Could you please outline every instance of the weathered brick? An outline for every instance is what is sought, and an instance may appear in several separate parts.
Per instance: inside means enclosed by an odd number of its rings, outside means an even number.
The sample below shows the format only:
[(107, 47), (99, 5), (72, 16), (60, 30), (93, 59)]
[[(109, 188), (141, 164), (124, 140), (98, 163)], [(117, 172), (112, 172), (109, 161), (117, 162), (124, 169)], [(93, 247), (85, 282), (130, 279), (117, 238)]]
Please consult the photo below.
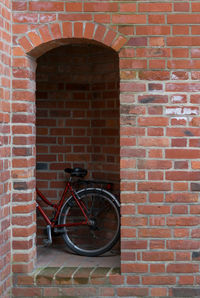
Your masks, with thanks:
[[(0, 251), (9, 251), (10, 221), (13, 225), (12, 234), (15, 238), (13, 244), (13, 272), (32, 271), (35, 247), (28, 237), (34, 237), (35, 221), (34, 208), (35, 126), (35, 70), (36, 64), (30, 56), (37, 58), (37, 152), (37, 161), (40, 165), (40, 170), (37, 174), (37, 183), (54, 200), (63, 187), (65, 178), (63, 172), (65, 166), (76, 166), (87, 167), (92, 178), (118, 181), (113, 188), (121, 193), (121, 245), (122, 275), (118, 272), (110, 279), (114, 287), (107, 285), (99, 287), (86, 285), (87, 277), (81, 287), (74, 284), (71, 288), (73, 270), (62, 269), (55, 276), (55, 282), (60, 288), (49, 286), (34, 288), (28, 277), (23, 286), (15, 287), (13, 293), (21, 297), (26, 296), (101, 296), (198, 296), (198, 270), (197, 265), (199, 245), (198, 195), (199, 187), (199, 115), (200, 41), (199, 35), (200, 5), (195, 1), (130, 1), (73, 1), (69, 2), (57, 1), (14, 1), (11, 8), (10, 0), (0, 2), (1, 19), (0, 24), (1, 39), (0, 50), (1, 60), (0, 65), (1, 97), (0, 127), (0, 174), (1, 178), (0, 193), (1, 208), (0, 217)], [(0, 296), (4, 297), (3, 290), (10, 285), (9, 277), (11, 273), (9, 262), (0, 259), (3, 281), (0, 286)], [(108, 279), (98, 273), (96, 278), (91, 279), (93, 283), (107, 283)], [(60, 47), (66, 49), (56, 58), (53, 53)], [(76, 282), (81, 281), (81, 271), (76, 276)], [(12, 219), (10, 219), (10, 200), (12, 200)], [(11, 40), (13, 45), (13, 56), (11, 60)], [(119, 92), (122, 106), (119, 111)], [(62, 288), (61, 284), (66, 284), (69, 288)], [(140, 272), (136, 276), (132, 276), (133, 272)], [(24, 253), (17, 253), (23, 247)], [(43, 56), (42, 68), (39, 66)], [(58, 64), (58, 73), (54, 71)], [(11, 153), (14, 157), (11, 164)], [(50, 59), (45, 61), (49, 53)], [(11, 186), (9, 180), (14, 179)], [(131, 286), (125, 286), (124, 281)], [(12, 109), (10, 103), (13, 98)]]

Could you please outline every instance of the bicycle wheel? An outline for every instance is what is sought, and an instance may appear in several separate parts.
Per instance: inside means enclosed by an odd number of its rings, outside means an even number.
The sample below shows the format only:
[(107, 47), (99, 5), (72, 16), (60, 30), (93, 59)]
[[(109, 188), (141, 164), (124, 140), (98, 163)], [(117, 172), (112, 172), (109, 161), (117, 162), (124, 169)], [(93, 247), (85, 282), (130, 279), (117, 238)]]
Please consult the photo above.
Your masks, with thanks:
[[(110, 250), (115, 244), (119, 238), (120, 224), (120, 217), (119, 208), (114, 200), (110, 197), (108, 192), (100, 189), (89, 189), (78, 192), (80, 200), (79, 201), (90, 220), (90, 225), (82, 225), (65, 227), (62, 235), (66, 244), (71, 250), (80, 255), (89, 256), (98, 256)], [(79, 222), (84, 222), (85, 220), (81, 210), (73, 198), (63, 207), (60, 223), (63, 224), (75, 224)]]

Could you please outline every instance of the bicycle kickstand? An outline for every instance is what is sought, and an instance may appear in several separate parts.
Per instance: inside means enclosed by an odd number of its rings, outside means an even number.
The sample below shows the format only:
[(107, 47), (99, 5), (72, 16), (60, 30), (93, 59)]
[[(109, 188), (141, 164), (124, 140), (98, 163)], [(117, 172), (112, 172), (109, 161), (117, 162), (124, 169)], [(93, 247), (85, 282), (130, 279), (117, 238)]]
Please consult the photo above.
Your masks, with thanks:
[(49, 225), (46, 226), (47, 235), (47, 239), (44, 239), (43, 241), (45, 245), (46, 246), (50, 246), (52, 243), (51, 226)]

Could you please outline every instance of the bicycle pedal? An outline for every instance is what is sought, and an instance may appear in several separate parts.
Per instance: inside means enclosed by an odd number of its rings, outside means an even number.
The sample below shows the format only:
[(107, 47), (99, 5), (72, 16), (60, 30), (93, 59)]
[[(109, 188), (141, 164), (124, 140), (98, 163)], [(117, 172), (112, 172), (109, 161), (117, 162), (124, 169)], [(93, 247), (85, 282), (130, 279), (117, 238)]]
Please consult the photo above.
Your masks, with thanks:
[(43, 240), (43, 241), (45, 245), (46, 246), (50, 246), (52, 243), (51, 226), (49, 225), (46, 226), (47, 236), (48, 238)]

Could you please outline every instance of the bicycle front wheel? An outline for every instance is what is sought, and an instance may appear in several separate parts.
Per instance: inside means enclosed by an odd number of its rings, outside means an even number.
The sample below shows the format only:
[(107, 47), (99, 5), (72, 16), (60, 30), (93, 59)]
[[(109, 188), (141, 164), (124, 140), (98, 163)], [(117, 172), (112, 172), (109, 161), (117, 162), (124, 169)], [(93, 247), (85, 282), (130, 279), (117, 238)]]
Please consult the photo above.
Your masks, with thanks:
[(80, 225), (76, 226), (77, 223), (84, 222), (85, 220), (84, 215), (73, 198), (63, 207), (60, 224), (72, 224), (72, 226), (68, 226), (64, 228), (63, 238), (66, 244), (71, 250), (80, 255), (89, 256), (98, 256), (110, 250), (116, 243), (119, 238), (120, 226), (120, 217), (119, 208), (116, 203), (106, 191), (99, 189), (87, 189), (79, 192), (79, 201), (90, 221), (90, 224), (86, 225)]

